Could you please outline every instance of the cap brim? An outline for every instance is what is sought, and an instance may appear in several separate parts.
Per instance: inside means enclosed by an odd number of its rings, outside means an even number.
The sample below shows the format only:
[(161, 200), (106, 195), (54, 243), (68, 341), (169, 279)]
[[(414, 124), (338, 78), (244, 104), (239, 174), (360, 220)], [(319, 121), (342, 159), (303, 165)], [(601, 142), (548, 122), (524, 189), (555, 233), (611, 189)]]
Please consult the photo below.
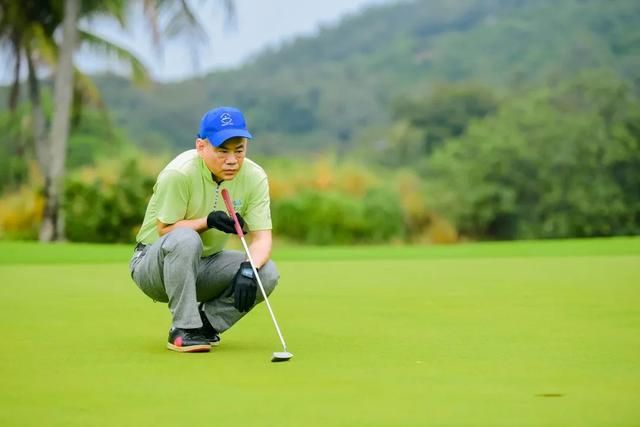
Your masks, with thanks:
[(207, 136), (207, 138), (213, 146), (218, 147), (226, 141), (231, 138), (238, 137), (244, 137), (250, 139), (253, 137), (247, 130), (239, 129), (227, 129), (216, 133), (212, 136)]

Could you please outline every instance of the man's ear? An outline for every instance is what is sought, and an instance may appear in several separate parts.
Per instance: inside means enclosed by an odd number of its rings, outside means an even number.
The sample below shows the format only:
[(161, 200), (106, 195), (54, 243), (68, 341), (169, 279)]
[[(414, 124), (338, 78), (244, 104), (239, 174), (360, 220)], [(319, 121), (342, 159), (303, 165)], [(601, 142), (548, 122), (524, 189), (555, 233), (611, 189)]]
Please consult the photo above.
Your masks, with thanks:
[(249, 139), (245, 137), (242, 137), (245, 153), (248, 151), (249, 143)]
[(201, 153), (204, 149), (208, 143), (207, 139), (197, 138), (195, 142), (195, 147), (198, 153)]

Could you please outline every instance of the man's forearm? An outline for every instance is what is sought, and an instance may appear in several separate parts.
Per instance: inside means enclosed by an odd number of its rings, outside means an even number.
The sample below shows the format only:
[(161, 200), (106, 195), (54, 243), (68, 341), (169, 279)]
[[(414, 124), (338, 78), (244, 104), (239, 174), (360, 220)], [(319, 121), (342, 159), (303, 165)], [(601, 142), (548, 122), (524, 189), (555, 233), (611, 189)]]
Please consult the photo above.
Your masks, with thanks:
[(195, 219), (189, 220), (181, 220), (175, 223), (170, 225), (164, 224), (158, 221), (158, 232), (160, 236), (172, 231), (177, 228), (190, 228), (194, 230), (199, 233), (201, 233), (208, 230), (207, 223), (207, 217)]
[[(249, 245), (249, 249), (252, 258), (255, 264), (256, 268), (259, 268), (266, 264), (270, 257), (271, 253), (272, 241), (271, 236), (269, 231), (269, 235), (265, 235), (259, 236), (253, 239)], [(255, 233), (260, 233), (259, 231)]]

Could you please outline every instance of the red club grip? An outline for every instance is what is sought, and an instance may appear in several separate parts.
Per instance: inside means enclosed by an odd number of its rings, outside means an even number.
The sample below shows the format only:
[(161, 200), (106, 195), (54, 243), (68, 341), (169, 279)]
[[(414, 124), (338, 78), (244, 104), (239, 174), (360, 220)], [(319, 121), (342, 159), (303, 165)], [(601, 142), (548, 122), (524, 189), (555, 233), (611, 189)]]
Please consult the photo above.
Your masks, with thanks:
[(234, 224), (237, 234), (241, 237), (245, 237), (242, 229), (237, 218), (235, 210), (227, 189), (222, 189), (221, 194), (231, 218), (234, 220)]

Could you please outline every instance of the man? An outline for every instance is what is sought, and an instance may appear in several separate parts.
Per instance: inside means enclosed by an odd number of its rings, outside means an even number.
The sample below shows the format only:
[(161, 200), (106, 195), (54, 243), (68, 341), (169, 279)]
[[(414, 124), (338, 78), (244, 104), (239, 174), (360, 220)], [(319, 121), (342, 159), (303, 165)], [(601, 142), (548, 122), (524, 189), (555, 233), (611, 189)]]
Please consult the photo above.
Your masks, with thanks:
[(146, 211), (144, 221), (136, 239), (138, 243), (130, 264), (131, 275), (138, 287), (149, 297), (155, 301), (167, 302), (173, 318), (167, 345), (170, 350), (181, 352), (197, 352), (208, 351), (220, 341), (219, 334), (227, 330), (263, 299), (257, 288), (257, 282), (245, 254), (238, 251), (222, 250), (231, 233), (235, 233), (233, 220), (227, 213), (220, 191), (225, 188), (229, 191), (241, 227), (250, 233), (249, 249), (267, 294), (271, 294), (277, 283), (279, 275), (273, 262), (269, 260), (272, 244), (269, 190), (267, 176), (261, 167), (245, 157), (248, 142), (252, 137), (247, 128), (243, 114), (236, 108), (220, 107), (207, 112), (202, 118), (194, 149), (184, 152), (171, 161), (159, 175)]

